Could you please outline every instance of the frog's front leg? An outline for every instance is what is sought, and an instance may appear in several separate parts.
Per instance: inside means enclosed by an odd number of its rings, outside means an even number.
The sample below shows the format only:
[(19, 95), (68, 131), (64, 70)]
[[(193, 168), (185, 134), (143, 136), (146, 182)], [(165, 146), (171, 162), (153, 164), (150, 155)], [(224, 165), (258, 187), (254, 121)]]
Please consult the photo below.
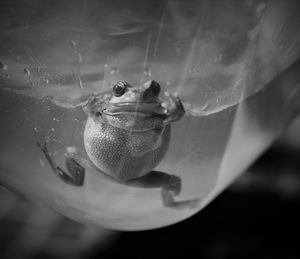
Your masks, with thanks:
[(181, 179), (177, 176), (158, 171), (152, 171), (144, 176), (134, 179), (130, 180), (125, 183), (126, 185), (139, 187), (144, 188), (161, 188), (161, 195), (163, 204), (165, 207), (174, 208), (178, 209), (193, 208), (198, 205), (200, 199), (178, 200), (177, 202), (176, 197), (180, 194), (181, 188)]
[(89, 117), (95, 118), (101, 115), (102, 115), (103, 109), (104, 109), (103, 104), (108, 101), (111, 97), (111, 93), (103, 93), (96, 95), (94, 94), (89, 97), (84, 105), (82, 105), (83, 110), (87, 115)]
[(169, 99), (169, 103), (163, 103), (166, 109), (166, 117), (164, 121), (164, 123), (165, 125), (170, 123), (171, 122), (176, 121), (182, 118), (185, 113), (185, 110), (183, 105), (180, 99), (177, 94), (171, 95), (170, 93), (166, 92), (165, 91), (165, 96)]
[(77, 187), (83, 186), (84, 182), (85, 173), (85, 169), (78, 161), (78, 154), (76, 150), (76, 148), (71, 147), (67, 148), (65, 155), (65, 164), (68, 171), (68, 173), (63, 170), (60, 166), (57, 166), (52, 156), (50, 155), (46, 142), (43, 144), (37, 143), (38, 146), (44, 154), (44, 155), (50, 166), (53, 172), (62, 180), (66, 183), (67, 183), (74, 186), (79, 186)]

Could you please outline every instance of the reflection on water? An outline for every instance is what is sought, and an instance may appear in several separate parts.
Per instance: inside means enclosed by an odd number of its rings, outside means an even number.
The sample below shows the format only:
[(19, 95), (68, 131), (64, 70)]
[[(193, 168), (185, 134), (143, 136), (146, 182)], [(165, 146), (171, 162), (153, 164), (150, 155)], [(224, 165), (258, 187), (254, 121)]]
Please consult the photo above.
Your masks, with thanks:
[[(275, 139), (294, 112), (299, 92), (298, 78), (290, 75), (299, 74), (299, 63), (283, 74), (282, 73), (300, 57), (298, 3), (286, 1), (242, 1), (238, 2), (222, 1), (136, 1), (114, 1), (66, 2), (62, 1), (21, 3), (12, 1), (1, 2), (1, 14), (2, 38), (0, 45), (0, 114), (3, 122), (0, 127), (1, 137), (0, 181), (11, 188), (45, 204), (78, 221), (120, 229), (145, 229), (158, 227), (177, 222), (197, 212), (242, 171)], [(50, 99), (60, 102), (72, 102), (94, 93), (107, 92), (116, 81), (123, 79), (136, 86), (151, 78), (158, 81), (166, 91), (179, 93), (187, 111), (192, 114), (173, 124), (169, 151), (156, 170), (178, 175), (183, 182), (179, 199), (199, 199), (203, 201), (196, 209), (174, 210), (163, 206), (158, 189), (144, 189), (125, 186), (105, 180), (91, 169), (82, 188), (67, 186), (55, 176), (35, 143), (46, 140), (57, 163), (64, 167), (63, 155), (67, 146), (75, 146), (84, 152), (83, 133), (86, 117), (80, 107), (73, 109), (57, 106)], [(277, 74), (282, 76), (268, 84)]]

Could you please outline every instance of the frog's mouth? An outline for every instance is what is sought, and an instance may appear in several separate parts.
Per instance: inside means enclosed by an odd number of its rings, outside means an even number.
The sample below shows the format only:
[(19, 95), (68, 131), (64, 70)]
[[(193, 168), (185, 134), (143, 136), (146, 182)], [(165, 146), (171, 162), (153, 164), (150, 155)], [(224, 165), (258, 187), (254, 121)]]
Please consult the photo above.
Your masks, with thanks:
[(133, 113), (140, 114), (146, 116), (162, 116), (166, 114), (166, 109), (160, 104), (162, 103), (154, 102), (121, 102), (119, 103), (111, 104), (103, 110), (103, 113), (109, 115), (113, 115), (129, 113)]

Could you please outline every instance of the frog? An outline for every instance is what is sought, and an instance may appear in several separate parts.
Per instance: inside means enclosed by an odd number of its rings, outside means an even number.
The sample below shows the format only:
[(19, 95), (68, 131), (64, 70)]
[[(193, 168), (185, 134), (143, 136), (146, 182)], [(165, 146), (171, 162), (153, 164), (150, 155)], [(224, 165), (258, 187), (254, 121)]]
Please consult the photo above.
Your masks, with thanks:
[(101, 94), (93, 94), (85, 100), (73, 105), (75, 107), (81, 106), (87, 117), (83, 134), (84, 146), (88, 160), (77, 147), (67, 147), (64, 155), (66, 172), (61, 166), (57, 165), (49, 150), (46, 142), (37, 144), (48, 162), (54, 174), (67, 184), (77, 187), (84, 185), (87, 168), (92, 167), (108, 180), (127, 186), (142, 188), (160, 188), (162, 203), (167, 208), (194, 208), (199, 204), (199, 199), (178, 200), (182, 185), (181, 178), (176, 175), (154, 170), (160, 163), (167, 153), (170, 144), (171, 130), (171, 124), (181, 119), (185, 113), (184, 107), (178, 95), (165, 92), (166, 101), (160, 98), (161, 87), (159, 83), (153, 80), (149, 80), (139, 86), (134, 86), (125, 81), (119, 81), (113, 85), (111, 91)]

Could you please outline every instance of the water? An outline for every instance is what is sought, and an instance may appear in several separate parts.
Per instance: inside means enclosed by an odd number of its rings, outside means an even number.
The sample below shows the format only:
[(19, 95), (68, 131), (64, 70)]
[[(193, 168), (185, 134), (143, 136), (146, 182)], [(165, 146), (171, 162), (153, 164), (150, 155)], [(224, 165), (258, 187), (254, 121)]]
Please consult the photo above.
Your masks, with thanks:
[[(1, 58), (0, 83), (0, 116), (2, 122), (0, 128), (0, 182), (17, 192), (46, 205), (71, 218), (84, 223), (116, 229), (134, 230), (155, 228), (175, 223), (188, 217), (201, 210), (222, 190), (252, 163), (257, 156), (270, 145), (299, 110), (299, 63), (288, 69), (300, 57), (299, 36), (299, 20), (294, 3), (276, 2), (272, 3), (256, 2), (190, 1), (189, 5), (176, 1), (145, 2), (129, 1), (122, 12), (123, 1), (93, 1), (84, 4), (79, 1), (70, 5), (60, 1), (50, 6), (44, 3), (24, 4), (7, 2), (3, 7), (3, 14), (14, 7), (16, 23), (12, 25), (10, 15), (0, 17), (4, 27), (0, 49)], [(156, 170), (178, 175), (182, 181), (182, 191), (176, 200), (199, 199), (198, 206), (190, 208), (166, 208), (162, 202), (160, 189), (147, 189), (130, 187), (109, 181), (92, 169), (87, 172), (84, 186), (80, 188), (66, 185), (52, 172), (48, 163), (36, 143), (46, 140), (57, 164), (64, 167), (64, 153), (67, 147), (75, 146), (84, 152), (83, 131), (87, 117), (80, 107), (73, 109), (69, 104), (94, 92), (107, 92), (114, 83), (122, 78), (135, 85), (150, 79), (160, 82), (164, 90), (178, 93), (190, 115), (172, 125), (171, 143), (167, 154)], [(16, 17), (19, 11), (29, 15), (23, 17)]]

